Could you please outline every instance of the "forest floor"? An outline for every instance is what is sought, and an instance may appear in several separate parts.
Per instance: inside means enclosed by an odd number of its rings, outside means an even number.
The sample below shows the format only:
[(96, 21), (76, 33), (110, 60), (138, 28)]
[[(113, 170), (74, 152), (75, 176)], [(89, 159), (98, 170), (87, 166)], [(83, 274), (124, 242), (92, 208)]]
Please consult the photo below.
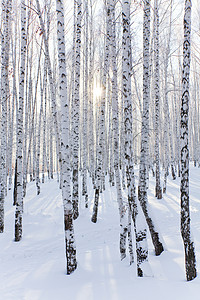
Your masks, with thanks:
[[(62, 198), (56, 179), (47, 181), (41, 185), (41, 194), (36, 196), (35, 183), (28, 183), (27, 194), (24, 200), (23, 229), (23, 238), (21, 242), (14, 242), (14, 215), (15, 209), (12, 205), (12, 191), (8, 192), (5, 203), (5, 232), (0, 235), (0, 300), (111, 300), (134, 299), (144, 300), (149, 299), (155, 300), (200, 299), (200, 276), (191, 282), (186, 282), (185, 278), (184, 255), (183, 245), (180, 233), (180, 181), (178, 177), (174, 182), (169, 175), (167, 191), (162, 200), (157, 200), (154, 196), (155, 178), (150, 176), (148, 196), (151, 208), (154, 214), (154, 218), (164, 242), (165, 251), (159, 256), (155, 257), (152, 243), (148, 235), (149, 261), (152, 272), (152, 277), (137, 278), (135, 263), (129, 266), (129, 255), (122, 261), (120, 261), (119, 248), (119, 215), (115, 187), (110, 187), (106, 181), (106, 191), (101, 194), (99, 206), (98, 222), (94, 225), (91, 221), (92, 208), (94, 193), (89, 180), (89, 209), (84, 209), (84, 197), (80, 198), (80, 217), (74, 222), (78, 265), (77, 270), (70, 276), (66, 275), (65, 249), (64, 238)], [(198, 271), (200, 268), (200, 169), (191, 166), (190, 175), (190, 201), (192, 228), (195, 244)]]

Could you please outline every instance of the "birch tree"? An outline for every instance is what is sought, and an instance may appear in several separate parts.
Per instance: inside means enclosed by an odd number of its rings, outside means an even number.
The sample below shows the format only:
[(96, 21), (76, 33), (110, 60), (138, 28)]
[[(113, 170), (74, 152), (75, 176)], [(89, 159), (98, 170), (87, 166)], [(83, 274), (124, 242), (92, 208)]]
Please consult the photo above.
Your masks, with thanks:
[[(10, 36), (11, 41), (11, 45), (13, 68), (13, 81), (12, 79), (13, 88), (12, 86), (13, 92), (11, 97), (10, 95), (10, 116), (9, 135), (8, 146), (9, 156), (9, 160), (8, 164), (9, 174), (8, 186), (9, 190), (11, 190), (12, 182), (12, 173), (13, 167), (12, 169), (13, 155), (13, 149), (14, 141), (13, 143), (14, 131), (14, 118), (15, 106), (16, 92), (16, 72), (15, 74), (16, 66), (16, 37), (14, 40), (14, 38)], [(11, 33), (11, 26), (8, 26), (10, 27), (9, 32), (10, 35)], [(12, 1), (9, 2), (12, 4)], [(11, 25), (11, 21), (10, 24)]]
[(24, 97), (24, 82), (25, 74), (26, 52), (26, 4), (25, 0), (21, 0), (21, 44), (20, 55), (21, 59), (20, 63), (19, 86), (19, 103), (18, 107), (17, 140), (17, 196), (15, 216), (15, 241), (20, 241), (22, 237), (22, 224), (23, 202), (23, 172), (22, 168), (23, 162), (22, 156), (23, 152), (23, 119)]
[(83, 176), (82, 191), (82, 195), (85, 196), (85, 203), (86, 209), (88, 206), (88, 202), (87, 183), (87, 132), (88, 114), (87, 116), (88, 108), (88, 53), (89, 55), (88, 46), (88, 1), (85, 1), (85, 63), (84, 82), (84, 93), (83, 112)]
[(130, 21), (130, 0), (123, 0), (122, 7), (122, 21), (123, 25), (122, 48), (122, 89), (124, 104), (124, 113), (125, 153), (126, 176), (127, 178), (128, 196), (129, 208), (131, 213), (134, 225), (136, 242), (137, 266), (137, 273), (139, 277), (143, 276), (148, 275), (148, 270), (146, 266), (148, 258), (147, 235), (147, 231), (143, 219), (141, 215), (141, 210), (138, 210), (137, 200), (135, 190), (135, 181), (134, 168), (133, 151), (132, 138), (133, 140), (132, 124), (133, 120), (132, 111), (133, 111), (131, 89), (131, 44)]
[(116, 48), (116, 41), (115, 12), (116, 0), (108, 0), (108, 11), (110, 11), (111, 24), (110, 37), (110, 42), (109, 40), (111, 50), (110, 55), (112, 71), (111, 83), (112, 89), (111, 99), (112, 103), (112, 120), (113, 142), (114, 165), (114, 169), (116, 184), (117, 194), (117, 198), (119, 210), (121, 231), (120, 236), (120, 246), (121, 260), (126, 256), (126, 237), (127, 233), (128, 215), (123, 198), (122, 193), (121, 178), (119, 168), (119, 116), (118, 85), (118, 81), (117, 64), (116, 59), (117, 55)]
[(154, 86), (155, 106), (155, 154), (156, 174), (156, 180), (155, 195), (157, 199), (161, 199), (162, 197), (162, 191), (160, 183), (160, 170), (159, 139), (159, 131), (160, 111), (160, 98), (159, 77), (159, 21), (158, 4), (158, 0), (154, 0), (154, 52), (154, 62), (155, 66), (154, 75)]
[[(47, 34), (46, 32), (41, 12), (39, 0), (36, 0), (38, 16), (39, 18), (41, 29), (42, 34), (44, 43), (45, 55), (47, 66), (49, 82), (50, 97), (51, 101), (50, 102), (52, 118), (53, 119), (55, 134), (57, 140), (58, 146), (59, 158), (59, 162), (61, 162), (61, 158), (60, 147), (61, 143), (60, 142), (60, 135), (58, 123), (58, 113), (56, 101), (56, 94), (55, 87), (51, 62), (49, 50), (48, 39), (48, 27), (47, 30)], [(53, 170), (53, 166), (51, 166), (51, 173)], [(51, 133), (50, 139), (52, 138), (52, 134)], [(52, 161), (51, 164), (53, 163), (53, 159), (51, 157)], [(52, 129), (52, 126), (50, 126), (50, 129)], [(53, 155), (53, 153), (50, 154)], [(62, 167), (61, 164), (60, 167)], [(52, 173), (51, 176), (52, 178)]]
[(8, 75), (9, 61), (10, 37), (9, 32), (9, 22), (11, 10), (11, 0), (2, 0), (2, 5), (3, 27), (1, 42), (1, 144), (0, 167), (1, 172), (0, 177), (0, 232), (4, 232), (4, 200), (6, 195), (7, 177), (7, 164), (6, 160), (7, 154), (6, 156), (7, 150), (7, 129), (8, 125), (7, 118), (7, 110), (9, 98), (9, 79)]
[(144, 9), (143, 32), (143, 107), (142, 122), (141, 141), (140, 160), (139, 175), (138, 194), (138, 198), (140, 203), (148, 225), (151, 235), (155, 250), (155, 255), (160, 255), (164, 249), (159, 237), (159, 233), (156, 231), (155, 226), (151, 217), (148, 203), (147, 190), (148, 169), (149, 147), (149, 113), (150, 91), (150, 82), (149, 59), (149, 52), (150, 30), (150, 0), (144, 0)]
[(81, 33), (81, 29), (82, 7), (82, 1), (80, 0), (74, 0), (77, 4), (77, 11), (76, 28), (76, 32), (75, 55), (75, 77), (74, 88), (73, 111), (73, 164), (73, 176), (72, 180), (73, 184), (73, 189), (72, 200), (74, 212), (74, 219), (77, 219), (79, 214), (78, 207), (79, 200), (78, 183), (78, 178), (79, 148), (79, 121), (80, 99), (80, 61)]
[(67, 96), (67, 81), (66, 68), (65, 49), (64, 16), (64, 9), (62, 0), (56, 0), (57, 18), (57, 28), (58, 48), (59, 88), (59, 93), (61, 104), (61, 146), (62, 168), (62, 193), (64, 212), (65, 243), (66, 247), (67, 270), (67, 274), (71, 274), (75, 270), (77, 266), (76, 257), (76, 251), (74, 235), (73, 222), (73, 210), (71, 198), (71, 172), (70, 168), (69, 133), (69, 106)]
[[(109, 55), (111, 32), (111, 17), (109, 4), (105, 5), (106, 15), (106, 31), (104, 57), (103, 69), (102, 80), (100, 78), (100, 81), (102, 85), (102, 94), (99, 100), (100, 104), (99, 115), (99, 130), (97, 128), (96, 149), (97, 156), (96, 159), (96, 163), (97, 165), (95, 175), (96, 175), (95, 182), (95, 196), (93, 210), (93, 214), (91, 219), (95, 224), (97, 221), (97, 217), (99, 198), (99, 194), (101, 189), (103, 172), (103, 161), (105, 153), (104, 154), (105, 144), (105, 126), (104, 128), (105, 122), (105, 115), (106, 93), (106, 86), (108, 70)], [(98, 120), (98, 115), (97, 118)], [(97, 126), (98, 128), (98, 123)]]
[(190, 221), (189, 196), (189, 156), (188, 133), (188, 124), (189, 102), (189, 96), (190, 98), (189, 90), (190, 84), (189, 80), (190, 72), (191, 42), (190, 43), (191, 35), (191, 8), (192, 4), (191, 0), (185, 0), (184, 25), (183, 59), (182, 84), (181, 114), (181, 133), (180, 137), (181, 143), (181, 184), (180, 188), (181, 194), (181, 232), (183, 240), (185, 252), (185, 261), (186, 275), (187, 281), (193, 280), (197, 276), (196, 263), (194, 244), (191, 236)]

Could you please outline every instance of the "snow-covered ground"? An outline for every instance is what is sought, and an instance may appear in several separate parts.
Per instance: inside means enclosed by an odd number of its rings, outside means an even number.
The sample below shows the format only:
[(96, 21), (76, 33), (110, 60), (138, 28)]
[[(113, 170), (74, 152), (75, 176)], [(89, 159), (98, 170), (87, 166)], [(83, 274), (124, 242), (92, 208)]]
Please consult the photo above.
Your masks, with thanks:
[[(5, 202), (5, 233), (0, 235), (0, 300), (113, 300), (132, 299), (173, 300), (181, 299), (200, 300), (200, 276), (191, 282), (186, 282), (185, 276), (183, 243), (180, 234), (180, 220), (179, 216), (180, 208), (180, 194), (179, 190), (180, 182), (179, 178), (174, 181), (168, 177), (167, 193), (162, 200), (155, 199), (154, 194), (155, 179), (150, 176), (149, 193), (149, 201), (165, 245), (165, 252), (158, 257), (154, 256), (153, 247), (149, 236), (148, 240), (149, 250), (149, 262), (153, 276), (146, 278), (137, 278), (135, 263), (129, 267), (129, 256), (121, 263), (119, 253), (119, 218), (115, 187), (111, 187), (106, 182), (106, 191), (101, 195), (98, 218), (98, 222), (94, 224), (90, 221), (94, 194), (90, 183), (89, 199), (90, 207), (87, 211), (84, 207), (84, 198), (81, 199), (80, 208), (80, 216), (75, 222), (75, 234), (77, 250), (78, 269), (70, 276), (66, 276), (66, 270), (62, 204), (61, 193), (56, 180), (48, 180), (41, 187), (41, 196), (36, 196), (35, 183), (28, 183), (27, 195), (24, 201), (23, 230), (23, 238), (21, 242), (14, 242), (14, 208), (12, 204), (12, 191), (9, 192)], [(192, 228), (195, 243), (198, 271), (200, 268), (200, 169), (191, 167), (190, 193)]]

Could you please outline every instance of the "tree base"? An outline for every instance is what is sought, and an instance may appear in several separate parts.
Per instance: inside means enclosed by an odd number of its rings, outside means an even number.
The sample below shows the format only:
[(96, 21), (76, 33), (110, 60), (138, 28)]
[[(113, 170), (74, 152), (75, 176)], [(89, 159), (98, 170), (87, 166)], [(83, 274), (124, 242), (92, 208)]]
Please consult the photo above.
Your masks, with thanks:
[(71, 275), (77, 268), (77, 263), (74, 264), (76, 265), (71, 266), (68, 268), (67, 269), (67, 275)]
[(163, 247), (162, 243), (158, 242), (155, 248), (155, 255), (158, 256), (164, 251), (164, 247)]
[(157, 186), (155, 189), (155, 197), (160, 200), (161, 198), (162, 200), (162, 190), (160, 186)]

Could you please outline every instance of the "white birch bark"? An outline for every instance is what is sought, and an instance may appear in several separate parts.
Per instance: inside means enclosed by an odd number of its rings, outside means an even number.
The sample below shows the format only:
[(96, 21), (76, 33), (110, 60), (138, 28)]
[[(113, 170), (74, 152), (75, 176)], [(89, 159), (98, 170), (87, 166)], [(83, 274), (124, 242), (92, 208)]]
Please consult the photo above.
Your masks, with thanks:
[(59, 161), (61, 160), (60, 153), (60, 137), (58, 125), (58, 115), (57, 111), (56, 99), (55, 86), (53, 76), (49, 51), (48, 38), (48, 27), (47, 30), (47, 35), (45, 28), (44, 23), (41, 12), (39, 0), (36, 0), (37, 10), (41, 28), (41, 30), (44, 42), (45, 56), (47, 64), (48, 75), (49, 81), (49, 86), (51, 102), (51, 112), (53, 117), (53, 121), (54, 125), (56, 138), (58, 142), (59, 148)]
[(29, 31), (31, 12), (31, 0), (29, 0), (28, 4), (29, 8), (28, 10), (27, 27), (26, 31), (27, 33), (27, 52), (26, 56), (27, 56), (26, 70), (25, 91), (25, 101), (24, 110), (25, 108), (24, 115), (25, 115), (24, 122), (24, 127), (23, 148), (23, 196), (24, 198), (26, 194), (27, 174), (27, 166), (28, 168), (27, 161), (27, 152), (28, 132), (28, 122), (30, 111), (29, 113), (30, 106), (28, 105), (29, 103), (29, 99), (32, 79), (32, 67), (33, 47), (33, 43), (31, 43), (31, 49), (29, 52), (30, 46), (30, 29)]
[(97, 114), (96, 118), (97, 122), (96, 127), (96, 161), (97, 166), (95, 170), (96, 181), (95, 182), (95, 199), (93, 209), (92, 222), (96, 223), (97, 221), (97, 217), (99, 197), (99, 192), (101, 191), (102, 187), (102, 179), (104, 171), (103, 168), (103, 163), (105, 152), (104, 154), (105, 146), (105, 113), (106, 91), (106, 87), (107, 77), (109, 58), (109, 44), (112, 42), (110, 41), (111, 35), (111, 18), (110, 9), (107, 5), (106, 8), (106, 28), (105, 51), (104, 63), (102, 79), (100, 81), (102, 85), (102, 94), (100, 98), (98, 103), (99, 107), (99, 113), (98, 110), (98, 106), (97, 109)]
[(18, 114), (18, 118), (17, 141), (17, 196), (15, 216), (15, 241), (20, 241), (22, 237), (22, 224), (23, 202), (23, 172), (22, 168), (23, 162), (23, 125), (23, 119), (24, 97), (24, 84), (25, 74), (26, 52), (26, 2), (23, 0), (21, 2), (21, 47), (20, 51), (21, 61), (20, 66), (19, 89), (19, 97)]
[(43, 119), (43, 151), (42, 168), (42, 183), (44, 183), (45, 179), (45, 165), (47, 171), (47, 156), (46, 141), (47, 133), (46, 126), (46, 122), (47, 104), (47, 68), (46, 61), (45, 59), (44, 72), (43, 88), (44, 90), (44, 102)]
[[(141, 211), (137, 207), (137, 202), (135, 190), (135, 180), (134, 169), (133, 148), (132, 142), (133, 138), (132, 125), (133, 120), (132, 111), (133, 111), (131, 89), (131, 44), (130, 21), (130, 0), (123, 0), (122, 7), (123, 36), (122, 37), (122, 93), (124, 105), (124, 127), (125, 157), (126, 172), (128, 192), (128, 201), (129, 205), (130, 213), (132, 217), (134, 226), (136, 242), (137, 266), (137, 273), (139, 277), (150, 275), (147, 268), (148, 255), (147, 236), (147, 231), (143, 219), (141, 215)], [(130, 226), (130, 220), (129, 222), (129, 228)]]
[[(164, 104), (164, 154), (165, 159), (164, 163), (165, 171), (164, 176), (163, 193), (166, 193), (167, 183), (167, 177), (169, 173), (169, 165), (171, 160), (171, 165), (172, 163), (172, 138), (171, 134), (170, 117), (169, 111), (168, 96), (168, 73), (169, 63), (170, 51), (170, 47), (172, 32), (172, 0), (171, 0), (170, 7), (170, 12), (169, 29), (169, 33), (168, 33), (166, 49), (164, 56)], [(172, 171), (173, 169), (173, 165), (170, 166), (172, 166)], [(169, 161), (169, 157), (171, 158)], [(175, 179), (176, 177), (172, 178)]]
[(95, 184), (95, 171), (94, 173), (95, 168), (94, 147), (94, 119), (93, 98), (93, 85), (94, 65), (94, 33), (93, 28), (94, 24), (93, 15), (93, 0), (90, 0), (90, 4), (89, 8), (90, 8), (89, 12), (90, 10), (89, 34), (90, 38), (89, 43), (89, 96), (89, 107), (88, 128), (89, 136), (88, 147), (89, 157), (90, 175), (92, 179), (93, 187)]
[[(14, 114), (15, 108), (14, 106), (16, 94), (16, 85), (15, 87), (16, 81), (16, 75), (15, 71), (16, 65), (16, 38), (14, 42), (12, 37), (11, 42), (12, 44), (11, 49), (12, 47), (13, 74), (13, 92), (11, 97), (10, 95), (10, 110), (9, 137), (8, 145), (9, 159), (8, 166), (9, 174), (8, 187), (10, 191), (12, 184), (12, 176), (13, 170), (12, 166), (13, 158), (13, 148), (14, 124)], [(8, 30), (8, 34), (11, 35), (11, 21), (9, 21)], [(9, 1), (10, 5), (10, 10), (12, 7), (12, 1)], [(15, 52), (15, 56), (14, 54)]]
[(57, 18), (57, 30), (58, 46), (59, 80), (59, 93), (61, 104), (61, 146), (62, 168), (62, 193), (64, 212), (65, 238), (66, 248), (67, 270), (67, 274), (71, 274), (75, 270), (77, 266), (76, 257), (76, 251), (74, 235), (73, 222), (73, 210), (71, 198), (71, 173), (70, 166), (69, 133), (69, 106), (67, 96), (67, 76), (66, 71), (65, 48), (64, 19), (64, 9), (62, 0), (56, 0)]
[(154, 0), (154, 53), (154, 85), (155, 107), (155, 152), (156, 176), (156, 180), (155, 195), (158, 199), (162, 199), (162, 191), (160, 181), (160, 154), (159, 143), (160, 113), (160, 86), (159, 81), (160, 75), (159, 77), (160, 72), (159, 55), (159, 19), (158, 4), (158, 0)]
[(41, 126), (42, 122), (43, 108), (43, 104), (44, 92), (42, 84), (41, 71), (40, 69), (40, 94), (41, 102), (40, 106), (39, 121), (37, 132), (37, 138), (36, 159), (36, 181), (37, 195), (41, 194), (40, 193), (40, 154), (41, 144), (40, 146), (41, 140)]
[(181, 183), (180, 187), (181, 195), (181, 232), (184, 244), (185, 254), (185, 261), (186, 275), (187, 281), (191, 281), (197, 276), (196, 263), (194, 244), (191, 236), (190, 221), (189, 194), (189, 162), (188, 127), (189, 99), (190, 97), (189, 90), (190, 84), (189, 80), (190, 72), (191, 48), (191, 42), (190, 44), (191, 34), (191, 8), (192, 4), (191, 0), (185, 0), (184, 25), (184, 31), (183, 54), (183, 64), (182, 83), (181, 116), (181, 134), (180, 138), (181, 142)]
[(4, 201), (6, 194), (7, 168), (6, 164), (7, 148), (7, 129), (8, 125), (7, 118), (7, 110), (9, 98), (9, 80), (8, 76), (9, 58), (10, 41), (9, 32), (9, 20), (10, 16), (9, 15), (11, 12), (10, 1), (4, 0), (2, 2), (3, 27), (1, 43), (1, 144), (0, 167), (0, 172), (1, 170), (0, 179), (0, 232), (4, 232)]
[(150, 91), (150, 82), (149, 59), (149, 52), (150, 30), (150, 6), (151, 0), (144, 0), (144, 9), (143, 32), (143, 109), (142, 120), (141, 143), (141, 149), (139, 173), (138, 196), (139, 201), (146, 219), (151, 235), (155, 250), (155, 255), (160, 255), (164, 249), (162, 244), (159, 238), (159, 233), (156, 231), (155, 226), (151, 217), (150, 214), (148, 203), (147, 191), (148, 187), (148, 171), (149, 162), (148, 164), (149, 152), (149, 113)]
[(76, 28), (75, 61), (75, 75), (74, 90), (73, 113), (73, 168), (73, 176), (72, 180), (73, 184), (73, 190), (72, 199), (74, 214), (74, 219), (77, 219), (79, 214), (78, 205), (79, 204), (78, 177), (79, 154), (79, 122), (80, 100), (80, 63), (81, 33), (81, 29), (82, 7), (82, 1), (80, 0), (74, 0), (77, 1), (77, 15)]
[(73, 15), (74, 13), (73, 20), (74, 24), (73, 25), (73, 36), (72, 55), (72, 61), (71, 80), (71, 93), (69, 93), (70, 101), (70, 141), (71, 161), (70, 159), (71, 164), (71, 168), (73, 168), (72, 164), (73, 162), (73, 157), (72, 153), (73, 145), (73, 114), (74, 96), (74, 89), (75, 71), (75, 52), (76, 34), (76, 1), (74, 0)]
[(116, 52), (116, 42), (115, 19), (115, 10), (116, 0), (108, 0), (108, 12), (110, 12), (111, 25), (110, 36), (110, 52), (112, 71), (112, 79), (111, 77), (112, 91), (111, 99), (112, 103), (112, 119), (113, 141), (114, 164), (115, 180), (116, 180), (117, 198), (119, 208), (121, 233), (120, 234), (120, 249), (121, 259), (124, 259), (126, 255), (126, 240), (127, 234), (128, 216), (128, 212), (125, 206), (122, 194), (121, 179), (119, 168), (119, 119), (118, 112), (119, 114), (118, 93), (117, 73)]
[(85, 206), (87, 209), (88, 205), (88, 201), (87, 184), (87, 137), (87, 133), (88, 113), (87, 115), (88, 109), (88, 56), (89, 52), (88, 45), (88, 1), (86, 0), (85, 3), (85, 59), (84, 66), (85, 70), (84, 75), (84, 94), (83, 113), (83, 174), (82, 191), (82, 195), (85, 196)]
[[(29, 165), (30, 181), (35, 180), (36, 170), (36, 139), (37, 109), (37, 100), (38, 90), (40, 71), (41, 62), (42, 48), (42, 41), (40, 46), (40, 50), (37, 71), (37, 75), (35, 81), (35, 90), (34, 97), (33, 97), (32, 68), (32, 61), (30, 61), (29, 88), (28, 95), (27, 108), (25, 118), (25, 130), (28, 130), (29, 136), (28, 153), (24, 152), (27, 151), (27, 146), (25, 141), (24, 144), (24, 151), (23, 172), (23, 193), (25, 198), (26, 192), (27, 176), (28, 164), (29, 162)], [(28, 122), (27, 117), (28, 112), (30, 115), (28, 119), (30, 120)], [(25, 132), (25, 137), (24, 137), (26, 140), (27, 136), (26, 131)], [(26, 122), (30, 123), (29, 124), (29, 128), (28, 129), (28, 125)]]

